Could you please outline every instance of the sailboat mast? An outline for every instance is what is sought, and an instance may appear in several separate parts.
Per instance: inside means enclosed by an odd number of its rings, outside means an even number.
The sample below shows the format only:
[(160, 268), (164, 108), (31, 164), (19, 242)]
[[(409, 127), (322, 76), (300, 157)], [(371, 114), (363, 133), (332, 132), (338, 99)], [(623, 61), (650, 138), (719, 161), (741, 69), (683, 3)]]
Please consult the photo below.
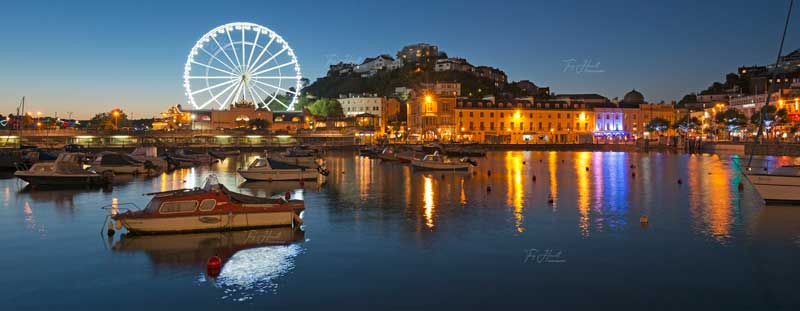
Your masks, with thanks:
[[(768, 107), (770, 103), (771, 93), (772, 86), (778, 83), (772, 83), (767, 86), (765, 104), (760, 110), (759, 115), (759, 125), (758, 130), (750, 155), (747, 166), (748, 171), (750, 171), (754, 153), (755, 145), (759, 143), (761, 138), (764, 125), (764, 114), (766, 107)], [(771, 79), (768, 81), (774, 81), (778, 67), (781, 61), (782, 52), (789, 23), (793, 6), (794, 0), (790, 0), (789, 6), (783, 32), (778, 51), (776, 61), (771, 73)]]

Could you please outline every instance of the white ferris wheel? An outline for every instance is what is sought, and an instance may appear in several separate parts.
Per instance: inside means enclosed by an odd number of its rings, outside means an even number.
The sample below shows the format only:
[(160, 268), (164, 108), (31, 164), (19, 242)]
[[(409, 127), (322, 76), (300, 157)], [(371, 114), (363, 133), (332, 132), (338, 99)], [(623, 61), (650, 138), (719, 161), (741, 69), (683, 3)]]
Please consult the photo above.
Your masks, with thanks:
[(300, 66), (292, 49), (282, 37), (268, 28), (253, 23), (237, 22), (216, 27), (198, 40), (188, 56), (184, 71), (184, 86), (188, 102), (196, 109), (225, 109), (234, 103), (241, 102), (253, 103), (259, 107), (271, 110), (279, 105), (288, 111), (293, 111), (301, 86), (301, 75)]

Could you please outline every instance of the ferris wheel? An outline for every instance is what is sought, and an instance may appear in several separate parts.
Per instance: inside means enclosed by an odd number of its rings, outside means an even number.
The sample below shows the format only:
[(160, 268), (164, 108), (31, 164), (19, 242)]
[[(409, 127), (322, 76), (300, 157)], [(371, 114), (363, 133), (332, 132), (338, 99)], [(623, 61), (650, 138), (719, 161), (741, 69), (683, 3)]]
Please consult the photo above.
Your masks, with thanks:
[(244, 102), (254, 104), (258, 107), (271, 110), (279, 105), (288, 111), (293, 111), (301, 86), (301, 73), (300, 66), (292, 49), (282, 37), (268, 28), (253, 23), (237, 22), (219, 26), (202, 36), (196, 43), (188, 56), (183, 75), (185, 92), (189, 102), (196, 109), (225, 109), (234, 103)]

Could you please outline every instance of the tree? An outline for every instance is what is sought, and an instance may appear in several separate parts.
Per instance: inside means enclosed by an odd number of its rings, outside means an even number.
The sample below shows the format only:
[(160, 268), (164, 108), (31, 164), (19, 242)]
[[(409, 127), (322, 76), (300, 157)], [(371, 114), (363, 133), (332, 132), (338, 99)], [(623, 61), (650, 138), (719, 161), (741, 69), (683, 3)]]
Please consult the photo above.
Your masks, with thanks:
[(663, 118), (657, 117), (653, 119), (645, 126), (648, 131), (661, 133), (670, 127), (670, 122)]
[(752, 115), (750, 122), (757, 127), (762, 120), (762, 114), (765, 130), (769, 135), (772, 131), (773, 127), (776, 125), (782, 125), (787, 123), (788, 117), (788, 113), (786, 109), (779, 109), (775, 106), (770, 105), (764, 107)]
[(125, 127), (129, 127), (130, 122), (126, 113), (119, 109), (115, 109), (109, 112), (104, 112), (96, 114), (90, 121), (91, 127), (99, 129), (116, 129)]
[(313, 114), (328, 117), (338, 117), (345, 116), (341, 105), (336, 99), (323, 98), (316, 101), (312, 104), (308, 106), (309, 111)]
[(738, 110), (730, 108), (723, 112), (717, 113), (715, 119), (716, 123), (722, 124), (727, 128), (729, 132), (734, 131), (746, 125), (747, 124), (747, 120), (744, 114)]
[(689, 118), (689, 115), (685, 115), (674, 124), (673, 123), (673, 128), (678, 129), (685, 132), (687, 131), (694, 130), (698, 129), (702, 124), (698, 118), (694, 117)]

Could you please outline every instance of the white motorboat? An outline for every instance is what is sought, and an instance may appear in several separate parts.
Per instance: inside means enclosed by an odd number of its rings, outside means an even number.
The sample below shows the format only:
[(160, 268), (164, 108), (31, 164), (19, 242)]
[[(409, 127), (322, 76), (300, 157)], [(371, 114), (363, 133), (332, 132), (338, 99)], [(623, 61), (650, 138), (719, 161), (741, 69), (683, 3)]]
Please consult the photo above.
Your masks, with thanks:
[(426, 155), (421, 159), (412, 159), (411, 162), (412, 168), (419, 170), (435, 170), (458, 171), (467, 171), (474, 166), (474, 162), (466, 158), (459, 161), (453, 161), (444, 159), (437, 151), (435, 153)]
[(101, 174), (105, 172), (110, 171), (116, 174), (149, 174), (156, 173), (161, 170), (154, 164), (148, 160), (144, 161), (137, 160), (127, 154), (108, 151), (99, 154), (91, 164), (91, 169)]
[(113, 172), (102, 175), (94, 171), (84, 169), (83, 162), (86, 154), (65, 152), (60, 154), (54, 162), (42, 162), (36, 163), (27, 170), (19, 171), (15, 172), (15, 176), (25, 181), (34, 186), (95, 186), (107, 184), (113, 176)]
[(271, 153), (267, 156), (274, 161), (297, 166), (302, 166), (308, 168), (315, 168), (320, 166), (321, 159), (316, 151), (312, 149), (301, 147), (295, 147), (289, 149), (282, 153)]
[(314, 168), (291, 164), (286, 163), (274, 160), (266, 155), (265, 156), (256, 158), (247, 168), (238, 170), (240, 175), (249, 181), (288, 181), (311, 180), (317, 180), (326, 176), (328, 172), (323, 163)]
[(755, 189), (764, 200), (768, 203), (785, 203), (800, 204), (800, 166), (796, 165), (789, 165), (779, 167), (771, 172), (762, 174), (760, 173), (744, 174), (753, 185)]

